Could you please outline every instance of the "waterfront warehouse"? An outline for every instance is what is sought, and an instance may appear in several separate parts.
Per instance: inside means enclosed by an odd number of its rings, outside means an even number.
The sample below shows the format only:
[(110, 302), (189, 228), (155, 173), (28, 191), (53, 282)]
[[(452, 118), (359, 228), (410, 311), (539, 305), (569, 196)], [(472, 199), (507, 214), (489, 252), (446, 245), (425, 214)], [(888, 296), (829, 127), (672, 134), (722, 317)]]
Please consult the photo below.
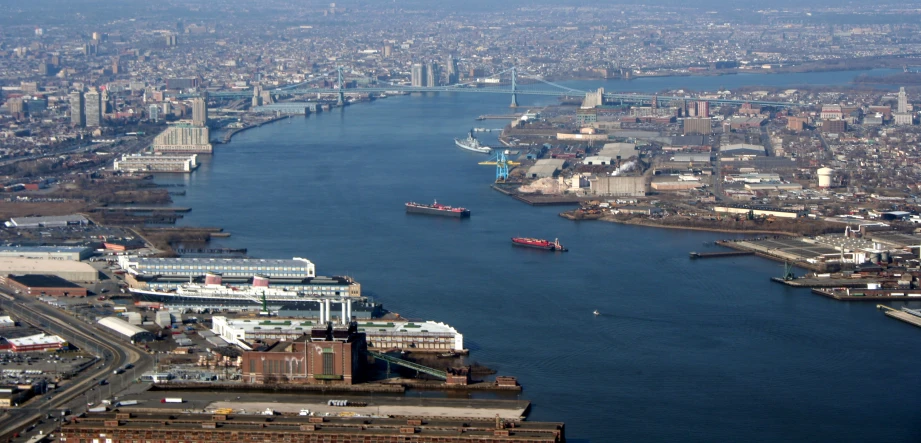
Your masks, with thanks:
[(0, 276), (17, 275), (54, 275), (72, 282), (90, 283), (94, 283), (98, 281), (98, 271), (87, 263), (65, 260), (54, 260), (0, 257)]
[(304, 279), (316, 276), (314, 263), (304, 258), (280, 259), (226, 258), (164, 258), (125, 256), (121, 256), (118, 260), (120, 266), (130, 274), (137, 275), (184, 277), (187, 281), (189, 277), (202, 277), (209, 273), (220, 273), (224, 278), (231, 277), (252, 277), (256, 275), (261, 275), (272, 278), (297, 278)]
[(413, 419), (370, 417), (275, 416), (268, 420), (262, 415), (138, 413), (114, 412), (92, 412), (61, 425), (61, 443), (73, 443), (98, 439), (101, 434), (112, 442), (131, 441), (156, 441), (164, 443), (175, 443), (192, 440), (201, 441), (283, 441), (293, 443), (309, 443), (331, 441), (359, 441), (373, 443), (407, 442), (412, 443), (434, 442), (451, 443), (476, 442), (511, 443), (565, 443), (564, 423), (492, 420), (468, 420), (445, 418)]
[[(366, 334), (369, 349), (375, 351), (384, 351), (392, 349), (398, 349), (416, 352), (465, 352), (463, 337), (456, 329), (444, 323), (430, 321), (420, 322), (374, 320), (358, 322), (358, 331)], [(212, 320), (212, 331), (223, 339), (244, 349), (251, 349), (250, 343), (256, 340), (294, 340), (310, 332), (311, 328), (316, 327), (316, 322), (300, 319), (286, 319), (274, 318), (270, 320), (233, 318), (215, 316)]]

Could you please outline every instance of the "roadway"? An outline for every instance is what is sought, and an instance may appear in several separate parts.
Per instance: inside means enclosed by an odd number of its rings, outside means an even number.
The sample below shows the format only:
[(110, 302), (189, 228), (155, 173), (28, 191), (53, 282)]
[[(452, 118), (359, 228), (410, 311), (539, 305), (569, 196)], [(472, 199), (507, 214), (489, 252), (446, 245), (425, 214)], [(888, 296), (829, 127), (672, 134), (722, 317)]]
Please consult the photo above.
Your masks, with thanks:
[[(49, 414), (59, 419), (63, 410), (79, 413), (85, 411), (89, 399), (100, 400), (118, 393), (127, 387), (141, 374), (152, 367), (153, 357), (129, 344), (104, 328), (79, 321), (66, 312), (35, 300), (0, 292), (5, 295), (0, 303), (9, 313), (50, 333), (60, 335), (69, 342), (98, 357), (97, 362), (74, 377), (60, 389), (49, 394), (37, 395), (20, 408), (12, 409), (0, 417), (0, 441), (6, 441), (12, 434), (22, 431), (40, 420), (45, 421)], [(56, 427), (59, 421), (47, 421), (36, 426), (31, 432), (41, 431), (46, 434)], [(135, 366), (125, 374), (113, 375), (113, 370), (122, 367), (130, 362)], [(109, 381), (106, 385), (99, 385), (102, 379)]]

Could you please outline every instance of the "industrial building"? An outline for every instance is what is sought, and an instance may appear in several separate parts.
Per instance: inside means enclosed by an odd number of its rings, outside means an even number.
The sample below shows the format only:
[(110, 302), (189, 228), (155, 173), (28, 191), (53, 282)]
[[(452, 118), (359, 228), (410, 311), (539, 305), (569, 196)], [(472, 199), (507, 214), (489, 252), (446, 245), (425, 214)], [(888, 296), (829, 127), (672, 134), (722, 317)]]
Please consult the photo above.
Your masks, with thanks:
[(589, 195), (600, 196), (640, 197), (646, 196), (646, 179), (642, 176), (597, 176), (589, 179), (590, 187)]
[(305, 258), (279, 259), (231, 258), (163, 258), (128, 256), (120, 256), (117, 263), (128, 273), (134, 275), (151, 275), (182, 277), (187, 281), (189, 277), (203, 277), (209, 273), (221, 274), (224, 279), (235, 277), (250, 278), (256, 275), (260, 275), (270, 278), (284, 278), (303, 279), (316, 277), (314, 264)]
[(210, 141), (210, 135), (209, 128), (205, 127), (198, 127), (186, 125), (175, 125), (166, 129), (154, 138), (151, 148), (155, 152), (193, 153), (210, 154), (213, 152), (213, 147)]
[(0, 247), (0, 257), (14, 257), (41, 260), (63, 260), (78, 261), (85, 260), (94, 254), (91, 248), (79, 246), (9, 246), (7, 247)]
[(114, 161), (113, 166), (114, 170), (118, 171), (133, 172), (173, 172), (186, 173), (194, 171), (198, 167), (197, 160), (197, 154), (184, 155), (176, 154), (170, 155), (148, 154), (125, 154), (119, 159)]
[(338, 385), (351, 385), (361, 376), (363, 364), (366, 360), (367, 346), (365, 334), (357, 331), (357, 324), (351, 323), (348, 329), (319, 328), (311, 329), (309, 335), (304, 335), (292, 342), (281, 341), (264, 350), (256, 351), (247, 351), (243, 353), (241, 366), (243, 382), (251, 383), (284, 383)]
[(0, 257), (0, 276), (17, 275), (53, 275), (73, 282), (90, 283), (94, 283), (98, 281), (98, 271), (87, 263), (62, 260), (53, 260)]
[(83, 297), (87, 296), (87, 289), (57, 276), (51, 275), (11, 275), (6, 278), (6, 285), (20, 293), (31, 296), (62, 296)]
[[(358, 331), (365, 333), (368, 348), (372, 350), (383, 350), (398, 349), (416, 352), (465, 352), (463, 337), (456, 329), (444, 323), (431, 321), (421, 322), (371, 320), (357, 323)], [(309, 333), (316, 324), (307, 320), (274, 318), (270, 320), (258, 319), (232, 319), (216, 315), (212, 320), (212, 331), (228, 342), (249, 350), (255, 340), (281, 340), (292, 341)]]
[(60, 349), (66, 345), (66, 341), (62, 338), (56, 335), (47, 335), (42, 333), (30, 336), (15, 338), (8, 338), (7, 341), (10, 345), (10, 352), (34, 352)]
[(26, 228), (43, 228), (56, 227), (77, 226), (88, 225), (90, 221), (82, 215), (74, 214), (73, 215), (57, 216), (44, 216), (11, 218), (10, 221), (5, 223), (7, 227)]
[(741, 159), (767, 155), (764, 146), (740, 143), (738, 144), (733, 144), (721, 146), (720, 151), (721, 158), (725, 160), (730, 159)]
[(560, 170), (564, 168), (566, 160), (564, 159), (541, 159), (536, 161), (534, 165), (529, 168), (527, 172), (527, 177), (536, 179), (554, 177)]
[(63, 423), (60, 428), (60, 442), (65, 443), (91, 442), (95, 440), (116, 442), (155, 441), (160, 443), (199, 442), (237, 442), (248, 441), (298, 443), (343, 442), (388, 443), (461, 443), (468, 442), (491, 443), (561, 443), (566, 441), (563, 423), (495, 420), (477, 420), (435, 417), (423, 419), (417, 418), (275, 416), (268, 418), (260, 415), (244, 414), (237, 415), (164, 412), (160, 413), (112, 411), (88, 413), (80, 418)]
[(751, 214), (756, 217), (768, 217), (770, 216), (782, 218), (796, 218), (803, 215), (803, 211), (792, 210), (765, 206), (756, 206), (748, 205), (734, 204), (726, 206), (715, 206), (713, 211), (718, 213), (741, 214)]
[(605, 143), (597, 155), (602, 156), (610, 157), (614, 160), (625, 160), (639, 155), (639, 151), (637, 149), (635, 144), (631, 143)]
[(127, 322), (117, 317), (104, 317), (97, 322), (101, 325), (104, 326), (125, 337), (132, 342), (136, 342), (151, 341), (155, 339), (154, 334), (138, 326), (130, 324)]
[(704, 135), (711, 134), (712, 131), (711, 126), (711, 119), (702, 117), (700, 118), (684, 118), (683, 125), (684, 134), (699, 134)]

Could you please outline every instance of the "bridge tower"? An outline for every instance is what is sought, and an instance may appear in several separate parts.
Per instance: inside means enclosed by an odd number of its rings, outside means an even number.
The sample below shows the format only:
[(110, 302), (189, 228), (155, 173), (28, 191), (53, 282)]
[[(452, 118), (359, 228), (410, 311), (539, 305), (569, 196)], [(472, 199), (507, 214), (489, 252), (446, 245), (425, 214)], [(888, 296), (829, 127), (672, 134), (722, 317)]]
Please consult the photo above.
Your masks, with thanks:
[(345, 104), (344, 89), (343, 82), (342, 67), (338, 65), (337, 70), (338, 84), (337, 82), (338, 89), (337, 102), (337, 106), (344, 106)]
[(497, 152), (496, 160), (497, 159), (496, 163), (497, 167), (496, 172), (496, 183), (503, 183), (507, 181), (509, 174), (508, 161), (504, 149), (502, 149)]
[(510, 108), (518, 108), (517, 97), (516, 72), (516, 67), (512, 67), (511, 72), (511, 91), (512, 89), (511, 103)]

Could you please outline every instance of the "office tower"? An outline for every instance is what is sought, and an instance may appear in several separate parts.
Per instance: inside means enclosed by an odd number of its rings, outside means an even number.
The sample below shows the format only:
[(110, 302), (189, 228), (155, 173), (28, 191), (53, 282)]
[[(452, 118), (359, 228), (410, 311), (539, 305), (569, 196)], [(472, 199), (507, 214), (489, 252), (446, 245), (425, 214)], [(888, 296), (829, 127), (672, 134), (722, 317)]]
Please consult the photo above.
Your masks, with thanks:
[(411, 72), (411, 86), (416, 87), (420, 87), (425, 85), (424, 83), (426, 80), (426, 69), (424, 65), (420, 63), (416, 63), (412, 65)]
[(392, 56), (393, 45), (389, 44), (385, 44), (383, 48), (383, 56), (384, 58), (388, 58)]
[(159, 118), (159, 106), (156, 104), (152, 104), (148, 107), (149, 119), (150, 121), (154, 122), (158, 122)]
[(438, 65), (433, 62), (429, 62), (426, 67), (425, 86), (430, 87), (439, 86), (440, 80), (440, 70)]
[(904, 87), (900, 87), (898, 95), (898, 99), (897, 110), (898, 113), (904, 113), (908, 112), (907, 107), (908, 103), (907, 99), (907, 95)]
[(86, 125), (86, 121), (84, 107), (84, 95), (79, 91), (70, 92), (71, 124), (76, 127), (83, 127)]
[(697, 107), (697, 117), (704, 118), (710, 118), (710, 109), (708, 101), (698, 101), (696, 105)]
[(459, 82), (459, 71), (457, 61), (453, 56), (449, 56), (446, 64), (447, 68), (447, 82), (452, 85)]
[(193, 125), (198, 126), (207, 126), (207, 106), (205, 98), (196, 98), (192, 100), (192, 117)]
[(85, 121), (87, 127), (95, 127), (102, 126), (102, 105), (100, 93), (93, 88), (84, 94), (85, 104)]
[(165, 36), (166, 44), (167, 47), (173, 47), (178, 45), (178, 38), (176, 34), (169, 34)]
[(7, 106), (10, 114), (18, 117), (24, 114), (25, 108), (22, 98), (15, 97), (11, 98), (7, 101)]

